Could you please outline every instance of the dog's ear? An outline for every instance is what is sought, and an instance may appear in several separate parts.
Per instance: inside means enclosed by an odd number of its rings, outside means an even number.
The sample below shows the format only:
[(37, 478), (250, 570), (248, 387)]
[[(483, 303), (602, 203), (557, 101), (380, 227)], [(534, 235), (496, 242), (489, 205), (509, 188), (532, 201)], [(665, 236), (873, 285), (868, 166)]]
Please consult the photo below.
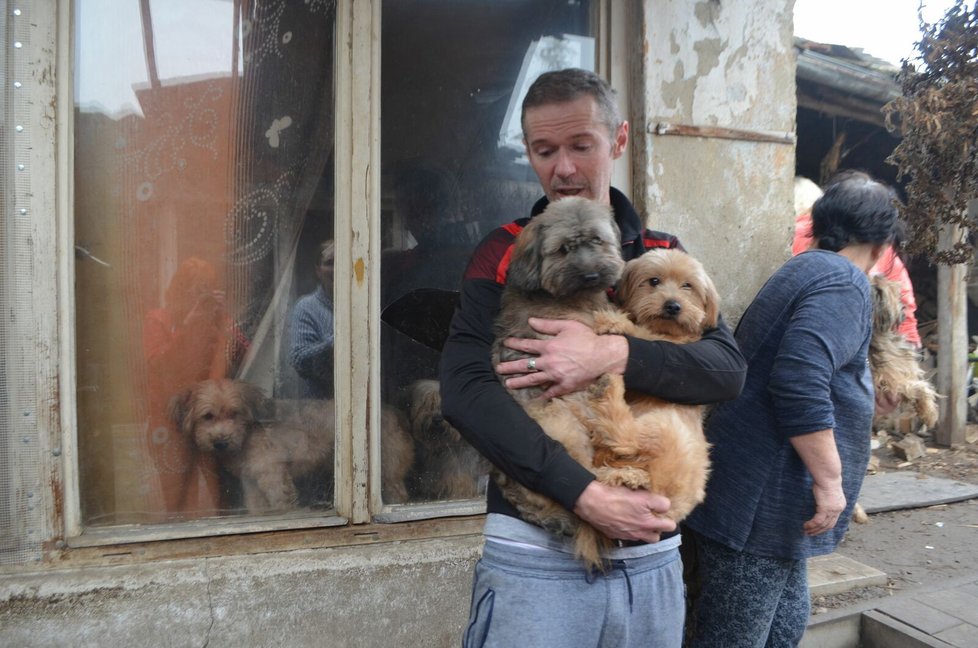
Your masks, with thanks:
[(705, 314), (703, 326), (704, 330), (716, 328), (718, 324), (720, 301), (720, 297), (713, 281), (701, 264), (699, 271), (700, 277), (699, 282), (702, 293), (701, 297), (703, 301)]
[(531, 221), (518, 236), (512, 251), (511, 262), (507, 271), (506, 283), (523, 292), (530, 292), (542, 290), (542, 267), (544, 232), (544, 221), (538, 218)]
[(619, 307), (623, 307), (627, 305), (636, 289), (636, 283), (641, 280), (641, 276), (640, 267), (642, 262), (640, 258), (636, 258), (626, 262), (622, 275), (615, 289), (614, 298), (616, 303)]
[(248, 408), (252, 420), (266, 420), (274, 416), (274, 409), (272, 401), (265, 394), (263, 390), (255, 385), (239, 380), (235, 380), (234, 382), (243, 404)]
[(168, 402), (166, 409), (166, 416), (180, 432), (189, 436), (193, 431), (193, 423), (189, 415), (193, 396), (193, 386), (189, 386), (172, 396)]

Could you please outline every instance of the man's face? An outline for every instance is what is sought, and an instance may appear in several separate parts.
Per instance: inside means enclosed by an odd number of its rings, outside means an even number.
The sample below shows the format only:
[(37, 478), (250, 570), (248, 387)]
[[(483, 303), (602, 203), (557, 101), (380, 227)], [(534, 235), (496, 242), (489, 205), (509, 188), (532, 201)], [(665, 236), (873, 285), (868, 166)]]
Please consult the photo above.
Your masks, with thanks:
[(622, 123), (613, 139), (604, 122), (596, 101), (589, 95), (568, 102), (543, 105), (527, 109), (524, 118), (525, 136), (524, 141), (531, 165), (536, 173), (549, 200), (555, 201), (567, 196), (581, 196), (610, 205), (610, 188), (614, 160), (621, 156), (627, 143), (628, 123)]

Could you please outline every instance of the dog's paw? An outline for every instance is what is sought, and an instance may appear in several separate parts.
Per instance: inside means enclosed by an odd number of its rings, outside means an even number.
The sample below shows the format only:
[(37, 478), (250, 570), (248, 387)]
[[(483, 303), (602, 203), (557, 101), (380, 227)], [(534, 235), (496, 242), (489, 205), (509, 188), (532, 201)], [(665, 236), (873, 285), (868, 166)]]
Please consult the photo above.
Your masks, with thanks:
[(648, 473), (638, 468), (630, 467), (613, 468), (609, 467), (604, 467), (596, 469), (595, 473), (599, 481), (610, 486), (625, 486), (633, 490), (648, 488), (650, 484), (650, 479)]
[(601, 335), (635, 335), (636, 331), (636, 325), (629, 319), (627, 315), (621, 312), (608, 310), (595, 313), (594, 318), (594, 333)]
[(917, 415), (928, 428), (932, 428), (938, 423), (939, 414), (935, 399), (929, 395), (925, 395), (915, 400), (915, 408)]

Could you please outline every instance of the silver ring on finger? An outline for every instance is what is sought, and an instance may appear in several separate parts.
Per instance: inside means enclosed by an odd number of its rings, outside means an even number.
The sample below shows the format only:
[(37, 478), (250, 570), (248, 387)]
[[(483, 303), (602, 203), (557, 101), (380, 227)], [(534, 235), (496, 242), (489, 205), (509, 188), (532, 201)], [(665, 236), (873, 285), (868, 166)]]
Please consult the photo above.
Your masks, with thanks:
[(527, 361), (527, 370), (531, 372), (536, 371), (537, 371), (536, 362), (536, 358), (529, 358)]

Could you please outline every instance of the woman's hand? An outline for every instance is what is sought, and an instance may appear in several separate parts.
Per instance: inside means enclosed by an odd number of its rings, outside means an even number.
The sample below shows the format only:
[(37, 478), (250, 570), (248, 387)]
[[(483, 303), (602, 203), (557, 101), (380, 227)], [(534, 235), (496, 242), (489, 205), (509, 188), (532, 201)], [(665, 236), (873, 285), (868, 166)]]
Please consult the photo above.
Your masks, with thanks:
[(804, 532), (810, 536), (818, 535), (834, 528), (847, 503), (842, 486), (842, 468), (840, 456), (836, 446), (832, 428), (819, 431), (790, 437), (790, 441), (814, 480), (812, 489), (815, 501), (815, 515), (802, 525)]
[(877, 389), (875, 392), (875, 416), (883, 416), (891, 413), (896, 410), (902, 401), (902, 396), (888, 391)]
[(812, 488), (816, 506), (816, 512), (813, 518), (804, 523), (803, 528), (807, 536), (813, 536), (821, 534), (834, 528), (847, 503), (842, 488), (841, 479), (829, 486), (822, 486), (816, 482)]

